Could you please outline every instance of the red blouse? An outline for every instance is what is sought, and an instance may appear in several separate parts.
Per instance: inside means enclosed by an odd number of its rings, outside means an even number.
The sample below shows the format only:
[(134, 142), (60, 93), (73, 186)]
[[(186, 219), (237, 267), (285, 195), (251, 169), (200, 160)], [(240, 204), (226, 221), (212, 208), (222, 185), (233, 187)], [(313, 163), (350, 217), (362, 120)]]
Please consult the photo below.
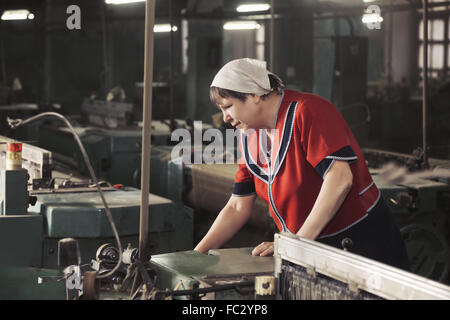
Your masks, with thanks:
[(335, 235), (364, 219), (378, 201), (381, 194), (371, 178), (364, 157), (356, 140), (339, 111), (328, 101), (316, 95), (288, 90), (284, 90), (278, 110), (274, 142), (270, 152), (267, 152), (265, 130), (260, 130), (241, 134), (240, 141), (242, 156), (235, 178), (234, 195), (245, 196), (256, 192), (259, 197), (268, 203), (270, 213), (280, 231), (297, 233), (309, 214), (316, 200), (326, 174), (336, 160), (348, 161), (353, 175), (352, 187), (341, 207), (324, 229), (318, 238)]

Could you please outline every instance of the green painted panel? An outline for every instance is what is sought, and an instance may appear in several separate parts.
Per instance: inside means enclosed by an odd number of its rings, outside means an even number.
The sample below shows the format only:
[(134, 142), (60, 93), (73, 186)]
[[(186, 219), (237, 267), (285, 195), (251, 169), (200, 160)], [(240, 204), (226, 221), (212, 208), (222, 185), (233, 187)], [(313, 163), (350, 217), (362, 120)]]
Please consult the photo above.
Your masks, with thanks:
[[(50, 237), (112, 237), (113, 233), (99, 194), (95, 192), (72, 192), (68, 193), (38, 194), (38, 201), (36, 205), (30, 208), (33, 212), (43, 214), (46, 219), (46, 234)], [(128, 235), (137, 234), (139, 229), (140, 203), (141, 191), (129, 188), (125, 190), (107, 191), (104, 195), (120, 235)], [(174, 229), (171, 220), (176, 209), (170, 200), (154, 195), (149, 195), (149, 208), (151, 216), (151, 221), (149, 227), (150, 232), (170, 231)]]
[(0, 268), (0, 300), (66, 300), (66, 292), (65, 281), (55, 282), (49, 282), (38, 284), (38, 277), (53, 277), (62, 276), (62, 273), (56, 270), (47, 269), (25, 268), (13, 268)]
[(39, 215), (15, 215), (10, 216), (0, 216), (0, 233), (1, 237), (0, 246), (0, 251), (1, 255), (0, 262), (0, 266), (35, 267), (41, 267), (42, 243), (43, 217)]

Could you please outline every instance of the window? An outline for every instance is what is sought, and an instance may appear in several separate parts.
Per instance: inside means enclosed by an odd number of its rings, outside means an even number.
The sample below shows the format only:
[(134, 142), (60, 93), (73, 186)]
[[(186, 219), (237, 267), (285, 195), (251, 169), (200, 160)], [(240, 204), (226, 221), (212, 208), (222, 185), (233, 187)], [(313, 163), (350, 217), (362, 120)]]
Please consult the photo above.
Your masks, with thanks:
[[(428, 43), (428, 76), (432, 78), (445, 77), (449, 76), (450, 66), (450, 7), (448, 4), (436, 6), (432, 5), (443, 1), (437, 0), (429, 0)], [(419, 46), (418, 63), (422, 78), (423, 62), (423, 37), (423, 21), (420, 21), (418, 33), (419, 37)]]

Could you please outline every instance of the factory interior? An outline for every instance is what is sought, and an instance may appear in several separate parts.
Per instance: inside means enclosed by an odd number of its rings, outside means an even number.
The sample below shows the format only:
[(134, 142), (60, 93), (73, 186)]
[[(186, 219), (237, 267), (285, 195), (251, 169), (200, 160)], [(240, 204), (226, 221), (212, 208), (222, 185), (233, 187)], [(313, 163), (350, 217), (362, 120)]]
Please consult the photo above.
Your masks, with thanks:
[[(0, 300), (395, 300), (450, 299), (450, 1), (434, 0), (26, 0), (0, 0)], [(265, 61), (268, 70), (281, 77), (286, 89), (315, 94), (331, 102), (343, 117), (362, 150), (368, 169), (404, 240), (411, 268), (409, 272), (352, 253), (352, 245), (336, 248), (278, 230), (265, 201), (257, 197), (248, 222), (223, 245), (204, 254), (194, 251), (232, 195), (239, 158), (239, 133), (228, 135), (233, 129), (210, 99), (210, 85), (216, 73), (228, 62), (242, 57)], [(274, 255), (256, 257), (250, 252), (261, 242), (275, 242)], [(186, 149), (179, 148), (183, 134)]]

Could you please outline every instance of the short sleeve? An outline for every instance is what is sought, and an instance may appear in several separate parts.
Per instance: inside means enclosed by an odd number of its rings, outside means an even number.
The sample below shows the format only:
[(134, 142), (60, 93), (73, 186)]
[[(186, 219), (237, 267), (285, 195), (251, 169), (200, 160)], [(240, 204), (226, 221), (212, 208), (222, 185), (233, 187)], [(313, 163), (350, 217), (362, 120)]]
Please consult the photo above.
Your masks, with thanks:
[(233, 195), (238, 196), (243, 196), (250, 195), (255, 193), (255, 188), (253, 176), (248, 170), (245, 164), (239, 164), (239, 167), (237, 172), (235, 176), (235, 182), (233, 190)]
[[(253, 174), (249, 171), (246, 165), (244, 160), (243, 153), (241, 153), (241, 157), (238, 163), (238, 170), (235, 176), (235, 182), (232, 194), (236, 196), (245, 196), (250, 195), (256, 193)], [(241, 140), (240, 136), (239, 143), (240, 147), (242, 148)]]
[(323, 178), (336, 160), (348, 161), (350, 164), (358, 160), (352, 147), (351, 132), (342, 116), (334, 105), (322, 98), (318, 97), (314, 97), (303, 101), (298, 111), (297, 119), (302, 135), (301, 139), (303, 148), (305, 152), (307, 161), (311, 164), (319, 175)]

